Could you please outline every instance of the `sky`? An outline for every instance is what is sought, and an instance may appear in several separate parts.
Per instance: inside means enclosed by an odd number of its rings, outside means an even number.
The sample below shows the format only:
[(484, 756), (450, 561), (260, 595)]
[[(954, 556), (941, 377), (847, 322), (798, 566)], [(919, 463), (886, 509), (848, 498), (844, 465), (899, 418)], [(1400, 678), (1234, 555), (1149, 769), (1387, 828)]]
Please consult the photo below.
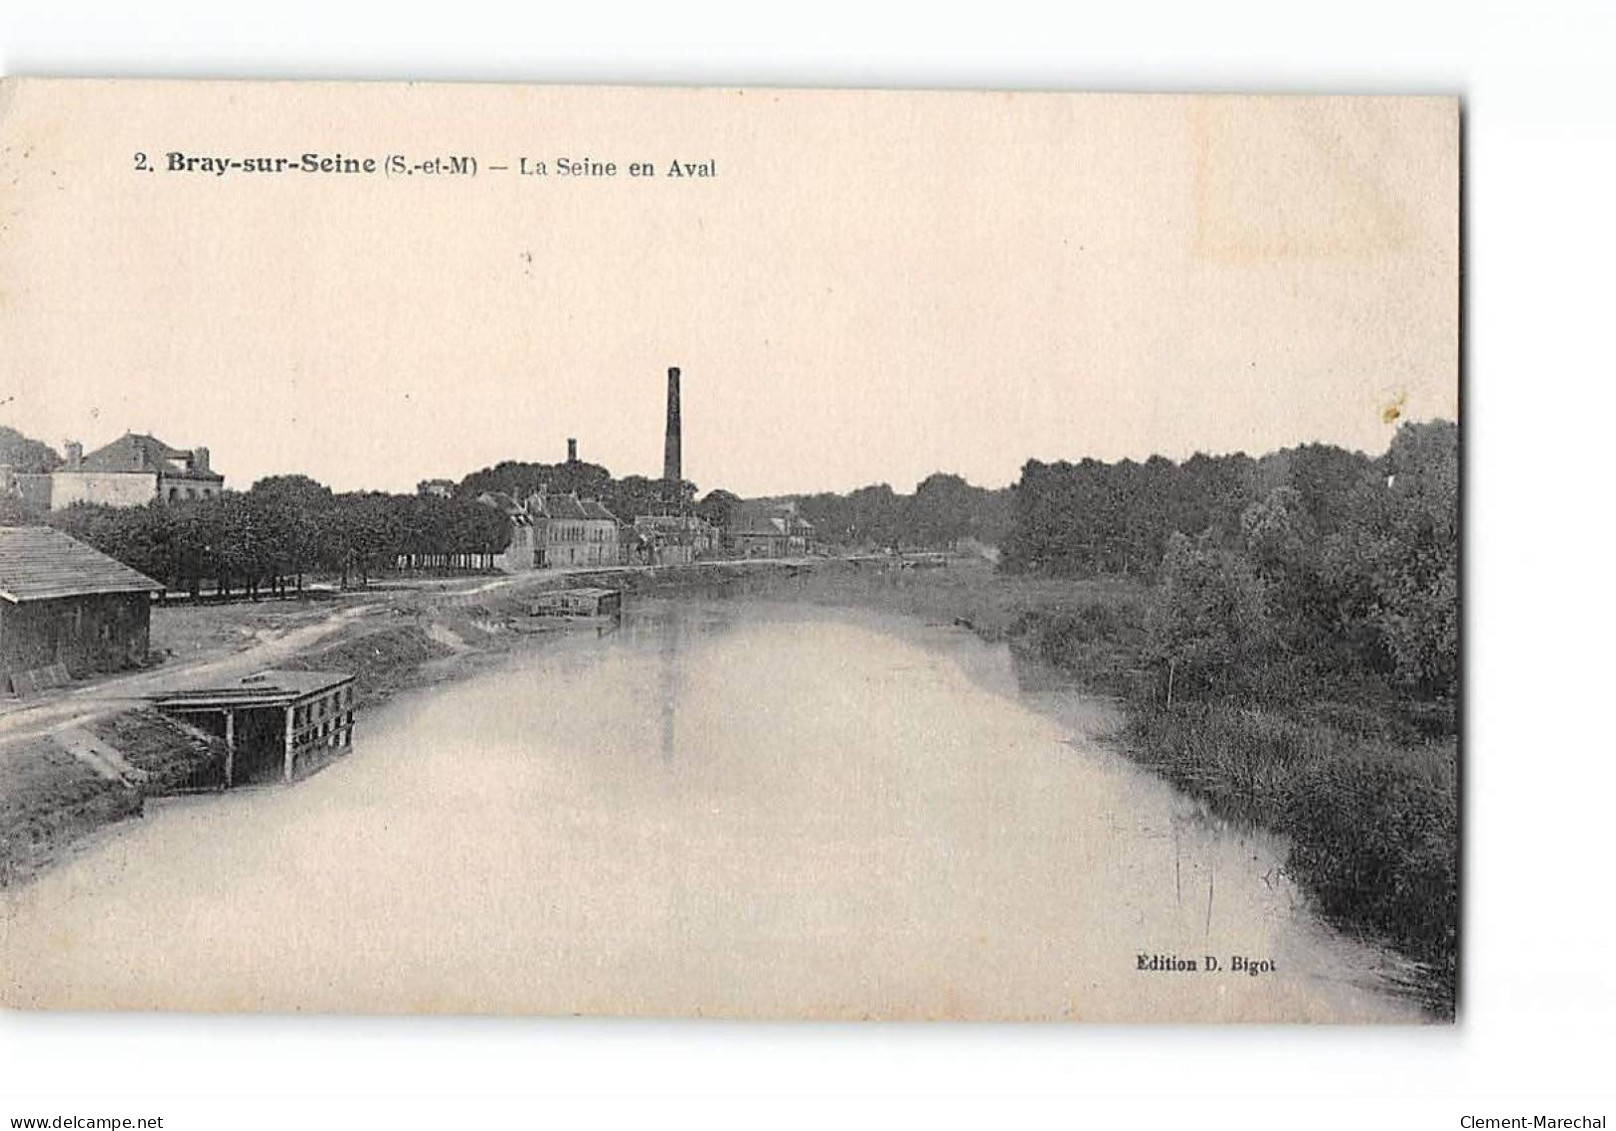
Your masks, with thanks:
[[(623, 474), (660, 475), (666, 367), (683, 369), (684, 474), (699, 486), (758, 496), (889, 483), (901, 491), (941, 469), (990, 487), (1014, 482), (1024, 461), (1270, 450), (1310, 440), (1381, 452), (1401, 419), (1457, 418), (1458, 132), (1453, 100), (358, 85), (26, 82), (0, 91), (0, 421), (57, 447), (74, 438), (92, 449), (132, 429), (182, 448), (204, 445), (234, 488), (274, 473), (307, 473), (338, 489), (410, 490), (423, 477), (456, 478), (505, 458), (559, 463), (574, 436), (583, 458)], [(167, 172), (168, 155), (475, 155), (476, 177)], [(558, 158), (617, 163), (616, 177), (559, 177)], [(712, 178), (668, 178), (672, 162), (714, 162)], [(662, 176), (628, 177), (630, 162), (647, 162)], [(519, 176), (522, 158), (551, 175)]]

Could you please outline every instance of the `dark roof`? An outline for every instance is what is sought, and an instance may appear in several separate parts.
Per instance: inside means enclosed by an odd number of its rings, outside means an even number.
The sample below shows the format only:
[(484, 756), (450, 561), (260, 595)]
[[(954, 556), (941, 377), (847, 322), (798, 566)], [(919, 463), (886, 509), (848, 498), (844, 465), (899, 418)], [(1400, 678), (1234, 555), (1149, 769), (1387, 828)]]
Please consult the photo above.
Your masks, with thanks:
[(549, 494), (542, 497), (542, 511), (546, 518), (577, 520), (589, 517), (580, 501), (574, 496), (566, 494)]
[(746, 507), (737, 509), (731, 516), (730, 531), (734, 534), (785, 536), (790, 532), (792, 516), (789, 511), (779, 508)]
[(110, 472), (159, 472), (167, 476), (222, 481), (223, 476), (213, 471), (193, 471), (183, 463), (192, 456), (192, 451), (173, 448), (149, 435), (129, 433), (119, 439), (83, 457), (82, 470)]
[(730, 526), (731, 534), (778, 535), (807, 534), (813, 530), (813, 524), (799, 514), (794, 503), (767, 503), (754, 502), (738, 507), (731, 517)]
[(614, 515), (597, 500), (583, 500), (581, 504), (587, 518), (601, 520), (617, 521)]
[(218, 685), (194, 688), (166, 693), (153, 698), (158, 705), (172, 708), (283, 705), (336, 688), (353, 680), (354, 676), (348, 673), (324, 671), (266, 670)]
[(164, 586), (110, 557), (50, 527), (0, 527), (0, 598), (16, 603), (82, 595), (160, 591)]
[(697, 515), (656, 514), (635, 516), (634, 525), (638, 528), (647, 529), (686, 531), (703, 531), (711, 529), (711, 524)]
[(733, 517), (729, 528), (732, 535), (762, 535), (783, 537), (787, 534), (770, 516), (746, 514)]

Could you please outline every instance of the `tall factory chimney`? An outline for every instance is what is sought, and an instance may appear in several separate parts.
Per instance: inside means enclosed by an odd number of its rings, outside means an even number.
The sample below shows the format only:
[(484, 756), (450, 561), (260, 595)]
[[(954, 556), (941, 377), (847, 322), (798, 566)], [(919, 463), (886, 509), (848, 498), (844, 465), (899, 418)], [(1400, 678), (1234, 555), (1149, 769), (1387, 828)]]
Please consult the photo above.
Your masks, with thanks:
[(576, 438), (568, 438), (567, 443), (567, 461), (569, 464), (578, 462), (577, 446), (577, 442)]
[(665, 449), (663, 479), (676, 488), (682, 480), (681, 424), (680, 407), (680, 368), (670, 367), (667, 374), (667, 396)]

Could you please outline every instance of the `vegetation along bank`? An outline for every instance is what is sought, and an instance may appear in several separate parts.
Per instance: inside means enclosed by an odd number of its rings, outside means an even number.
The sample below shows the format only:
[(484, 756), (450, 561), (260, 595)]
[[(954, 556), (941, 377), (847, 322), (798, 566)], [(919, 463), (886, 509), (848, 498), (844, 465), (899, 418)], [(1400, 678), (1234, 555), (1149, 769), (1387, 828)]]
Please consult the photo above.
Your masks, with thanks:
[(1438, 1016), (1453, 1014), (1458, 978), (1459, 869), (1458, 435), (1454, 424), (1405, 425), (1379, 460), (1318, 444), (1263, 456), (1195, 457), (1187, 462), (1027, 464), (1015, 490), (999, 563), (957, 562), (948, 569), (877, 570), (847, 567), (776, 586), (790, 599), (881, 607), (972, 629), (1062, 671), (1079, 686), (1120, 698), (1127, 712), (1121, 748), (1221, 814), (1283, 834), (1291, 844), (1288, 870), (1337, 926), (1389, 943), (1425, 972), (1413, 989)]

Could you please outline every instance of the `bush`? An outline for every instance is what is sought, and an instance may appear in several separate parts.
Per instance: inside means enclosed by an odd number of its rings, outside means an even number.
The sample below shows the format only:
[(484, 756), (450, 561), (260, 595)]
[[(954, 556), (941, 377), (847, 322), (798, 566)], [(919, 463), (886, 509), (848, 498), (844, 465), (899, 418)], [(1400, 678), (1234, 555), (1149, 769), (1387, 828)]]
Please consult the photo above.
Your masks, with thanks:
[(1317, 901), (1322, 914), (1341, 925), (1378, 934), (1432, 971), (1429, 998), (1438, 1011), (1451, 1011), (1456, 978), (1459, 905), (1457, 747), (1453, 741), (1400, 746), (1347, 734), (1324, 723), (1304, 723), (1263, 709), (1186, 702), (1170, 708), (1135, 703), (1129, 722), (1130, 753), (1187, 791), (1206, 800), (1221, 815), (1269, 828), (1290, 838), (1289, 872)]

